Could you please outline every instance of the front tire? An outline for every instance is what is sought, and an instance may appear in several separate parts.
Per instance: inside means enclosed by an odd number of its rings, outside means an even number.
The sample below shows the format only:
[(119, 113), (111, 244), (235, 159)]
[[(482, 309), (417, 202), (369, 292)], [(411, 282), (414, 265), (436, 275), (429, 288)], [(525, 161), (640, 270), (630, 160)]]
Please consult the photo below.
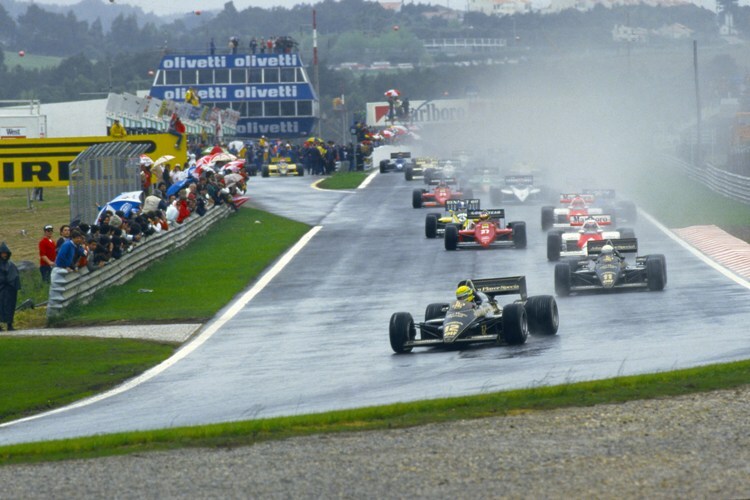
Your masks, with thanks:
[(559, 314), (557, 304), (553, 296), (546, 295), (528, 297), (525, 306), (527, 312), (529, 324), (529, 329), (532, 334), (547, 335), (556, 335), (559, 325)]
[(405, 171), (405, 180), (408, 181), (412, 181), (413, 179), (413, 168), (411, 167), (407, 167)]
[(407, 353), (412, 351), (412, 347), (404, 345), (409, 341), (416, 339), (416, 328), (411, 314), (407, 312), (398, 312), (393, 314), (390, 320), (389, 331), (390, 343), (392, 348), (395, 353), (400, 354)]
[(518, 221), (511, 223), (512, 231), (512, 239), (515, 248), (520, 249), (524, 249), (527, 247), (526, 226), (525, 222)]
[(620, 234), (620, 238), (623, 239), (630, 239), (635, 238), (635, 233), (634, 229), (630, 228), (619, 228), (618, 231)]
[(433, 239), (437, 237), (437, 232), (438, 220), (439, 216), (435, 214), (427, 214), (425, 221), (425, 236), (428, 238)]
[(444, 238), (445, 249), (451, 251), (457, 250), (458, 240), (458, 228), (454, 225), (446, 225), (445, 231)]
[(261, 172), (261, 176), (266, 178), (270, 176), (269, 166), (263, 166)]
[(512, 303), (504, 306), (502, 314), (503, 336), (503, 340), (510, 345), (520, 345), (525, 343), (528, 337), (528, 316), (522, 303)]
[(570, 295), (572, 276), (570, 265), (566, 263), (558, 263), (555, 267), (554, 277), (555, 291), (558, 296), (565, 297)]
[(646, 269), (648, 289), (652, 291), (662, 291), (666, 283), (666, 266), (665, 262), (658, 258), (653, 258), (653, 256), (648, 256), (646, 262)]

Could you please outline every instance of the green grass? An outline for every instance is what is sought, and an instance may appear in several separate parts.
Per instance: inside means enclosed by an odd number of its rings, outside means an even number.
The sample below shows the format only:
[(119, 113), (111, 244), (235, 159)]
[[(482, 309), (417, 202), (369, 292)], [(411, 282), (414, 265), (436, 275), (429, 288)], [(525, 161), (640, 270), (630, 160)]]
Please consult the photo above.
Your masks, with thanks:
[(0, 337), (0, 421), (7, 421), (58, 407), (103, 391), (137, 375), (167, 358), (174, 352), (176, 346), (162, 343), (124, 339), (109, 339), (48, 337), (34, 338), (12, 337)]
[(226, 447), (245, 446), (260, 442), (314, 434), (401, 428), (427, 424), (468, 419), (492, 417), (558, 408), (591, 406), (596, 404), (669, 397), (710, 390), (736, 388), (747, 384), (750, 377), (750, 360), (733, 363), (695, 368), (677, 371), (502, 392), (466, 397), (458, 397), (289, 417), (283, 417), (189, 427), (123, 433), (0, 447), (0, 464), (76, 459), (187, 447)]
[[(139, 274), (123, 285), (105, 290), (89, 304), (69, 307), (55, 322), (55, 326), (136, 322), (165, 322), (204, 321), (210, 318), (229, 302), (284, 251), (295, 243), (309, 229), (307, 225), (254, 209), (244, 208), (217, 224), (204, 236), (191, 243), (187, 248), (175, 253), (148, 270)], [(153, 290), (147, 293), (139, 293), (140, 289)]]
[(353, 189), (358, 187), (364, 180), (368, 176), (370, 172), (357, 171), (353, 172), (337, 172), (317, 184), (318, 187), (324, 189)]
[(628, 191), (632, 193), (636, 203), (667, 227), (676, 228), (697, 225), (713, 224), (721, 226), (750, 225), (750, 206), (724, 197), (687, 176), (681, 169), (672, 166), (666, 160), (653, 164), (649, 170), (641, 175), (632, 177), (628, 185)]

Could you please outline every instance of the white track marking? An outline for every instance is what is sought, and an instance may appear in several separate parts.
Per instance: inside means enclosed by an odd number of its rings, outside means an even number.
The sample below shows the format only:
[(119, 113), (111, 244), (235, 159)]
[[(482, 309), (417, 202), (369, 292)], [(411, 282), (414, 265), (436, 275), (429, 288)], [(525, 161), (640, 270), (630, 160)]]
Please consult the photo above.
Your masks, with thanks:
[(67, 406), (36, 415), (0, 424), (1, 428), (82, 407), (87, 406), (122, 393), (143, 383), (160, 374), (196, 350), (210, 338), (223, 326), (245, 307), (251, 300), (267, 286), (322, 228), (322, 226), (315, 226), (310, 230), (267, 271), (250, 290), (246, 292), (218, 318), (210, 323), (196, 338), (180, 349), (171, 357), (137, 377), (107, 392), (80, 401)]
[(372, 180), (379, 172), (379, 170), (377, 169), (373, 169), (374, 171), (359, 185), (357, 189), (364, 189)]

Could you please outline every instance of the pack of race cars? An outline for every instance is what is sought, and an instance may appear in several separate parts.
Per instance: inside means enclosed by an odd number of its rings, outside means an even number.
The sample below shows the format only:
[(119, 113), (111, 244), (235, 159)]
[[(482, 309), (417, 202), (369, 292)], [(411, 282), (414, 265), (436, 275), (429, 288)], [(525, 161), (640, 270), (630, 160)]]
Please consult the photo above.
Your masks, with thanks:
[[(541, 205), (541, 229), (546, 232), (546, 259), (555, 265), (551, 275), (557, 297), (629, 290), (662, 291), (667, 283), (666, 257), (662, 254), (638, 255), (638, 243), (633, 226), (637, 220), (637, 209), (632, 202), (616, 198), (614, 190), (584, 188), (579, 191), (560, 193), (556, 205)], [(511, 213), (515, 204), (543, 203), (551, 198), (549, 189), (537, 184), (538, 171), (502, 172), (480, 164), (470, 169), (471, 159), (458, 156), (448, 160), (408, 155), (410, 162), (402, 168), (407, 182), (421, 178), (427, 187), (412, 190), (412, 208), (439, 207), (441, 212), (431, 211), (425, 215), (424, 235), (429, 240), (442, 238), (446, 251), (470, 249), (510, 248), (527, 249), (527, 222), (515, 220), (506, 222), (506, 210)], [(557, 302), (551, 295), (528, 296), (524, 276), (461, 280), (454, 299), (428, 305), (423, 322), (415, 322), (410, 312), (397, 312), (392, 315), (389, 328), (390, 347), (397, 353), (411, 352), (414, 347), (452, 347), (483, 343), (498, 345), (524, 344), (529, 334), (554, 335), (558, 328)], [(508, 294), (518, 294), (521, 298), (501, 306), (497, 298)], [(488, 195), (493, 208), (484, 208), (475, 191)], [(407, 157), (402, 151), (396, 159)]]

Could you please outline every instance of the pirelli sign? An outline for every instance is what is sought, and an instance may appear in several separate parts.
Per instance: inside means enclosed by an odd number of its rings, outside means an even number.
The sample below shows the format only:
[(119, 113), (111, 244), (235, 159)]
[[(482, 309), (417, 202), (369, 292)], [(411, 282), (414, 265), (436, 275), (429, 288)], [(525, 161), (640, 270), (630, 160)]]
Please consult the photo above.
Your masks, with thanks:
[[(69, 166), (78, 155), (90, 146), (107, 142), (116, 142), (113, 138), (105, 136), (93, 136), (91, 137), (24, 139), (16, 139), (0, 140), (0, 188), (22, 188), (68, 186), (70, 174)], [(175, 156), (175, 162), (185, 163), (186, 155), (185, 145), (188, 140), (183, 140), (180, 149), (175, 148), (176, 137), (169, 134), (156, 134), (152, 135), (136, 135), (117, 140), (146, 144), (148, 148), (145, 153), (155, 160), (161, 156), (168, 154)]]

